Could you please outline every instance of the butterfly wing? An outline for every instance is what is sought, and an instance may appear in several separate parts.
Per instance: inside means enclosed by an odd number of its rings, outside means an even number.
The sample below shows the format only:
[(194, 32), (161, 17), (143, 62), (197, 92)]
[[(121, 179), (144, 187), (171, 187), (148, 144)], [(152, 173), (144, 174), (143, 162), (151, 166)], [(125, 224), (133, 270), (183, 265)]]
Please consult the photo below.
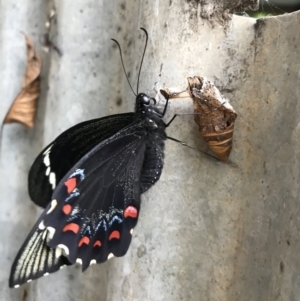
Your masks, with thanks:
[[(55, 271), (64, 264), (73, 264), (77, 262), (81, 263), (84, 271), (91, 263), (101, 263), (113, 256), (123, 256), (128, 250), (131, 240), (132, 230), (137, 222), (140, 205), (141, 186), (140, 182), (147, 141), (147, 135), (139, 121), (132, 124), (99, 144), (81, 159), (61, 180), (53, 193), (51, 202), (47, 206), (23, 245), (16, 258), (11, 271), (10, 286), (20, 285), (29, 280), (38, 278), (45, 273), (50, 273)], [(48, 258), (56, 255), (56, 261), (52, 260), (48, 267)]]
[(45, 229), (41, 229), (37, 227), (34, 227), (28, 236), (20, 250), (12, 267), (9, 282), (9, 287), (18, 287), (22, 284), (54, 272), (58, 270), (63, 266), (71, 264), (65, 256), (63, 256), (62, 250), (58, 249), (52, 249), (46, 244), (49, 240), (49, 232)]
[(28, 180), (28, 186), (29, 194), (33, 202), (41, 207), (45, 208), (51, 199), (51, 196), (56, 185), (79, 160), (94, 147), (102, 141), (110, 137), (123, 128), (134, 122), (134, 113), (121, 114), (113, 115), (80, 123), (72, 127), (64, 132), (59, 136), (42, 151), (36, 159), (30, 170)]

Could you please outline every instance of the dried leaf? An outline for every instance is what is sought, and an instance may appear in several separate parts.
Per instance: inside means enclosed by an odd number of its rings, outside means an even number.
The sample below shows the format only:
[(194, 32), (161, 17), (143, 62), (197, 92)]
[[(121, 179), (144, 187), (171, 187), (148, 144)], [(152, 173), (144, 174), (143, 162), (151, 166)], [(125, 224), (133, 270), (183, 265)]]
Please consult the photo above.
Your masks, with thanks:
[(16, 98), (13, 103), (10, 109), (5, 118), (4, 123), (20, 122), (31, 129), (34, 125), (35, 118), (37, 107), (37, 100), (39, 96), (40, 88), (41, 59), (35, 49), (33, 42), (25, 35), (26, 42), (27, 48), (27, 67), (23, 79), (22, 86), (22, 90)]
[(199, 125), (199, 130), (211, 149), (220, 160), (225, 162), (228, 160), (232, 147), (232, 141), (234, 129), (234, 124), (237, 114), (229, 103), (228, 99), (225, 98), (216, 87), (216, 86), (204, 77), (197, 76), (188, 78), (188, 86), (187, 90), (192, 98), (194, 103), (194, 112), (202, 114), (194, 116), (195, 122)]

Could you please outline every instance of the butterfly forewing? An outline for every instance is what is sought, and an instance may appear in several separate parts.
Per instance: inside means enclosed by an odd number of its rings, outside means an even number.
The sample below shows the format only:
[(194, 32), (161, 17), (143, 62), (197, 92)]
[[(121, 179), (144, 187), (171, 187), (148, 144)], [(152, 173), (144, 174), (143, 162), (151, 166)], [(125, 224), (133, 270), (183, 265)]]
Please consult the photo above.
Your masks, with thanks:
[(28, 188), (30, 196), (33, 202), (40, 206), (45, 208), (50, 201), (53, 191), (58, 183), (75, 164), (94, 147), (102, 141), (110, 137), (123, 128), (134, 122), (134, 113), (121, 114), (114, 115), (88, 121), (78, 124), (64, 132), (45, 148), (36, 159), (30, 170), (28, 180)]

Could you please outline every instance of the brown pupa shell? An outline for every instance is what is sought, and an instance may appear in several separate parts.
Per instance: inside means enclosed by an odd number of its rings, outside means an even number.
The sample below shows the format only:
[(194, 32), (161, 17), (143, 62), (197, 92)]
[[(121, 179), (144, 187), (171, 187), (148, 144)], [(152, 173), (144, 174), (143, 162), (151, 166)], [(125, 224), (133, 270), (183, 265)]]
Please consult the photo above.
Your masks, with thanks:
[(228, 160), (232, 147), (232, 143), (234, 128), (234, 123), (237, 115), (233, 108), (229, 103), (228, 99), (223, 96), (213, 83), (204, 77), (196, 76), (188, 78), (188, 86), (187, 90), (193, 99), (195, 113), (202, 113), (198, 115), (195, 115), (194, 120), (199, 125), (199, 130), (213, 152), (221, 161), (225, 162)]

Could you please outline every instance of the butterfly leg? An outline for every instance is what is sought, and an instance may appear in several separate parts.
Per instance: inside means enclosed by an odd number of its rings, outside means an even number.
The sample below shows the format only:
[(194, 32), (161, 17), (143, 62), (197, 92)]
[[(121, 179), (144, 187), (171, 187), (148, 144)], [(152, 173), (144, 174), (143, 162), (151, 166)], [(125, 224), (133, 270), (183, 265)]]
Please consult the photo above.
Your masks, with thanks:
[(224, 102), (222, 103), (218, 106), (211, 110), (211, 111), (203, 113), (204, 112), (194, 113), (187, 113), (179, 114), (175, 114), (168, 123), (167, 122), (165, 126), (168, 127), (174, 120), (177, 116), (195, 115), (201, 115), (208, 114), (218, 109), (226, 103)]
[(160, 90), (161, 94), (165, 97), (166, 101), (166, 103), (164, 107), (163, 112), (160, 114), (159, 115), (161, 118), (164, 117), (165, 114), (168, 106), (169, 98), (167, 92), (166, 94), (164, 90)]
[[(158, 114), (161, 118), (164, 117), (167, 110), (169, 99), (172, 98), (173, 95), (175, 95), (175, 93), (170, 95), (171, 94), (169, 94), (164, 90), (161, 89), (160, 92), (164, 97), (166, 99), (166, 103), (163, 111), (161, 114)], [(174, 120), (176, 116), (173, 116), (172, 120), (168, 123), (170, 123)], [(179, 114), (176, 115), (179, 116)], [(180, 93), (182, 93), (181, 91)]]
[[(171, 93), (170, 91), (161, 89), (160, 91), (161, 93), (165, 98), (167, 100), (166, 103), (164, 110), (162, 114), (162, 118), (165, 115), (169, 99), (172, 98), (190, 97), (190, 95), (185, 89), (184, 91)], [(168, 127), (174, 120), (177, 116), (196, 115), (201, 115), (206, 114), (201, 112), (202, 113), (191, 113), (179, 114), (175, 114), (171, 119), (165, 126)], [(212, 109), (211, 111), (205, 113), (207, 113), (208, 114), (218, 109), (224, 105), (225, 103), (225, 101), (218, 106)]]
[(203, 151), (193, 147), (189, 145), (184, 142), (172, 137), (168, 136), (167, 135), (167, 139), (171, 140), (180, 144), (184, 146), (197, 151), (204, 154), (217, 160), (220, 161), (218, 158)]
[(178, 113), (174, 114), (174, 115), (169, 122), (164, 125), (167, 127), (174, 121), (174, 120), (177, 116), (181, 116), (196, 115), (203, 115), (203, 113), (187, 113), (177, 114)]

